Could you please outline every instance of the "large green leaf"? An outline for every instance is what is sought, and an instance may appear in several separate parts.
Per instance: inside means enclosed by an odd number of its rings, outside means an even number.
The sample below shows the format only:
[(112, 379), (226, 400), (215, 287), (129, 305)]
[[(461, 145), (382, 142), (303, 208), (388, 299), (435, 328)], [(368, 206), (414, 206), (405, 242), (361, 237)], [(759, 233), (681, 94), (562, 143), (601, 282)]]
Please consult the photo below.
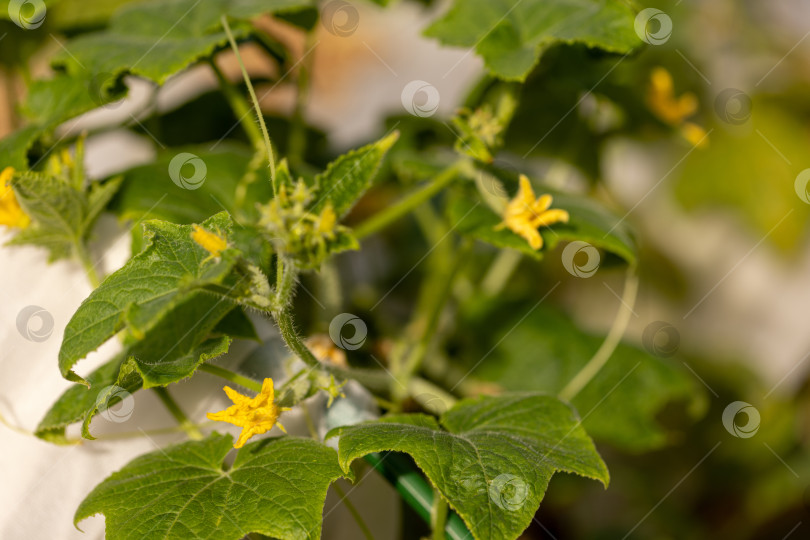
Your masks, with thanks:
[[(87, 71), (95, 75), (111, 74), (111, 82), (122, 73), (129, 72), (163, 84), (168, 77), (199, 60), (210, 56), (218, 49), (226, 45), (228, 41), (220, 23), (221, 15), (247, 20), (263, 13), (294, 10), (313, 5), (311, 0), (157, 0), (124, 6), (111, 17), (108, 28), (103, 31), (81, 36), (66, 43), (66, 50), (53, 60), (56, 65), (65, 67), (71, 72)], [(240, 22), (233, 28), (236, 37), (246, 37), (250, 31), (249, 25)]]
[(341, 466), (348, 471), (352, 461), (369, 453), (390, 450), (408, 453), (466, 523), (476, 539), (514, 539), (529, 525), (555, 472), (568, 472), (599, 480), (607, 486), (609, 478), (607, 468), (571, 409), (554, 397), (540, 394), (518, 394), (510, 396), (488, 397), (460, 402), (441, 417), (441, 425), (432, 417), (423, 414), (391, 415), (376, 421), (340, 428), (331, 433), (339, 433), (339, 458)]
[(0, 140), (0, 162), (6, 166), (10, 166), (17, 170), (28, 170), (28, 163), (27, 154), (35, 142), (47, 131), (41, 125), (31, 124), (20, 129)]
[(39, 139), (45, 136), (64, 121), (124, 96), (126, 89), (110, 80), (109, 88), (100, 89), (101, 80), (89, 78), (86, 72), (79, 72), (73, 75), (59, 74), (50, 79), (33, 81), (29, 86), (26, 101), (22, 108), (23, 114), (28, 118), (30, 123), (0, 141), (0, 163), (11, 166), (18, 170), (23, 171), (28, 169), (27, 153)]
[(320, 538), (322, 513), (328, 485), (346, 475), (338, 465), (334, 450), (312, 440), (287, 437), (268, 439), (247, 444), (238, 453), (232, 466), (228, 468), (223, 461), (233, 445), (232, 436), (215, 433), (204, 440), (182, 443), (137, 458), (96, 487), (79, 506), (75, 515), (75, 523), (102, 512), (106, 519), (106, 537), (110, 540), (121, 540), (149, 538), (238, 540), (253, 532), (283, 540)]
[(538, 61), (542, 47), (557, 42), (576, 42), (614, 52), (626, 53), (642, 43), (633, 30), (635, 13), (627, 3), (619, 0), (457, 0), (447, 14), (427, 29), (426, 34), (440, 39), (444, 44), (466, 47), (475, 47), (492, 73), (502, 78), (523, 80)]
[[(126, 349), (109, 362), (88, 375), (89, 388), (82, 384), (76, 384), (63, 393), (41, 421), (36, 431), (37, 436), (53, 442), (66, 442), (64, 435), (65, 427), (76, 422), (83, 422), (82, 433), (85, 438), (91, 438), (89, 427), (92, 418), (112, 405), (111, 400), (122, 389), (131, 394), (142, 388), (168, 385), (191, 376), (202, 363), (222, 355), (228, 351), (232, 338), (223, 334), (220, 325), (231, 313), (242, 313), (229, 299), (203, 292), (194, 292), (176, 306), (162, 314), (149, 330), (138, 339), (130, 338), (131, 342)], [(239, 318), (224, 327), (239, 329), (243, 324)]]
[[(591, 436), (631, 451), (645, 451), (667, 443), (668, 433), (655, 419), (667, 403), (682, 401), (697, 409), (703, 402), (704, 394), (692, 375), (670, 359), (656, 357), (632, 346), (620, 344), (606, 364), (591, 382), (574, 398), (573, 403), (583, 418), (583, 426)], [(557, 393), (568, 383), (593, 355), (602, 343), (602, 338), (585, 333), (578, 329), (569, 318), (553, 308), (540, 306), (521, 322), (509, 317), (492, 335), (492, 343), (501, 343), (493, 353), (492, 361), (484, 363), (473, 373), (475, 377), (498, 383), (511, 391), (538, 390)], [(508, 339), (499, 340), (508, 333)]]
[(94, 183), (89, 190), (79, 189), (65, 179), (44, 173), (25, 172), (14, 176), (12, 184), (17, 199), (24, 210), (33, 220), (33, 224), (20, 232), (8, 243), (14, 245), (32, 244), (47, 248), (50, 253), (50, 260), (54, 260), (72, 255), (78, 247), (84, 243), (98, 216), (120, 185), (120, 178), (112, 179), (104, 183)]
[(344, 154), (328, 165), (325, 171), (316, 177), (316, 181), (318, 188), (317, 199), (313, 207), (313, 211), (319, 211), (330, 202), (338, 217), (345, 215), (370, 186), (379, 168), (383, 158), (392, 145), (397, 141), (400, 134), (396, 131), (376, 142)]
[[(126, 326), (135, 334), (144, 334), (160, 316), (186, 299), (193, 292), (207, 285), (222, 283), (234, 265), (232, 259), (224, 256), (216, 260), (191, 238), (192, 226), (151, 221), (144, 224), (148, 246), (105, 280), (81, 305), (66, 327), (59, 355), (60, 370), (65, 377), (76, 382), (84, 381), (70, 369), (73, 365)], [(203, 228), (227, 237), (232, 225), (227, 213), (221, 212), (202, 223)]]

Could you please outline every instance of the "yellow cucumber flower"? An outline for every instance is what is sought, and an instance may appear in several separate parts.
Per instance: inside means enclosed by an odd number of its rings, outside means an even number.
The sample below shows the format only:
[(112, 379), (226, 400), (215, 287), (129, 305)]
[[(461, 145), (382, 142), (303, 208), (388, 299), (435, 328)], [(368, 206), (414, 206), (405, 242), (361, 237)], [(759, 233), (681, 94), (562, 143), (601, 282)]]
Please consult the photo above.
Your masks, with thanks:
[(291, 410), (287, 408), (279, 408), (274, 402), (274, 390), (272, 378), (266, 378), (263, 382), (261, 392), (253, 398), (249, 398), (227, 386), (223, 389), (234, 404), (223, 411), (207, 414), (208, 419), (216, 421), (223, 421), (241, 427), (242, 431), (233, 448), (241, 448), (252, 436), (262, 434), (272, 429), (275, 424), (286, 433), (285, 428), (277, 421), (281, 412)]
[(226, 240), (214, 233), (207, 230), (194, 223), (191, 237), (196, 243), (208, 251), (211, 257), (219, 257), (220, 253), (227, 248), (227, 244)]
[(11, 180), (15, 171), (13, 167), (6, 167), (0, 174), (0, 225), (4, 225), (10, 227), (14, 227), (22, 229), (27, 227), (30, 223), (30, 219), (20, 206), (17, 200), (11, 185)]
[(543, 245), (543, 240), (538, 230), (539, 227), (547, 226), (557, 223), (566, 223), (570, 219), (567, 211), (560, 209), (550, 209), (552, 202), (552, 196), (548, 194), (543, 195), (536, 199), (529, 179), (524, 175), (520, 175), (520, 182), (518, 194), (507, 205), (503, 217), (503, 221), (495, 227), (497, 231), (506, 227), (527, 240), (532, 249), (537, 250), (541, 249)]
[(661, 67), (656, 67), (651, 74), (650, 85), (647, 95), (647, 104), (652, 113), (665, 123), (679, 129), (682, 136), (694, 146), (703, 147), (709, 145), (705, 130), (701, 126), (685, 120), (696, 112), (698, 108), (698, 99), (692, 92), (687, 92), (676, 98), (672, 76), (667, 70)]

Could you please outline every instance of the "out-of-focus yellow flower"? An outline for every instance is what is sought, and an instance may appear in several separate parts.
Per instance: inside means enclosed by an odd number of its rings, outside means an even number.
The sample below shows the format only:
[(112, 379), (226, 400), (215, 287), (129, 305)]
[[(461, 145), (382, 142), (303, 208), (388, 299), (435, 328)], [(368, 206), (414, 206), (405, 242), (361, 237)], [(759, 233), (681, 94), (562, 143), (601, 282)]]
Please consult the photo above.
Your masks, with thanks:
[(272, 378), (266, 378), (263, 382), (261, 392), (253, 398), (249, 398), (227, 386), (223, 389), (234, 404), (223, 411), (207, 414), (207, 419), (227, 422), (237, 426), (242, 427), (242, 431), (233, 448), (241, 448), (252, 436), (265, 433), (277, 425), (286, 433), (285, 428), (277, 421), (281, 412), (291, 410), (287, 408), (279, 408), (274, 402), (274, 390)]
[(698, 99), (692, 92), (687, 92), (676, 98), (674, 91), (674, 83), (671, 75), (665, 68), (657, 67), (651, 73), (650, 85), (647, 95), (647, 104), (649, 108), (661, 121), (678, 129), (682, 136), (694, 146), (703, 147), (708, 145), (707, 133), (703, 128), (691, 122), (685, 121), (698, 110)]
[(306, 345), (312, 353), (319, 361), (332, 364), (344, 368), (348, 367), (346, 355), (342, 349), (338, 348), (328, 335), (324, 334), (315, 334), (306, 339)]
[(26, 228), (30, 223), (30, 219), (20, 206), (18, 202), (11, 186), (11, 180), (15, 171), (12, 167), (6, 167), (0, 174), (0, 225), (4, 225), (9, 227)]
[(527, 240), (532, 249), (537, 250), (541, 249), (543, 245), (543, 240), (538, 230), (539, 227), (568, 222), (569, 216), (567, 211), (560, 209), (550, 209), (552, 202), (552, 196), (548, 194), (543, 195), (536, 199), (530, 181), (525, 175), (521, 175), (518, 194), (506, 206), (502, 222), (496, 226), (496, 231), (506, 227)]
[(680, 129), (681, 135), (694, 146), (701, 148), (704, 148), (708, 146), (709, 142), (705, 129), (698, 125), (691, 122), (685, 122)]
[(195, 243), (196, 243), (205, 249), (213, 257), (219, 257), (220, 253), (227, 248), (227, 243), (225, 239), (212, 232), (209, 231), (198, 225), (194, 224), (191, 236)]

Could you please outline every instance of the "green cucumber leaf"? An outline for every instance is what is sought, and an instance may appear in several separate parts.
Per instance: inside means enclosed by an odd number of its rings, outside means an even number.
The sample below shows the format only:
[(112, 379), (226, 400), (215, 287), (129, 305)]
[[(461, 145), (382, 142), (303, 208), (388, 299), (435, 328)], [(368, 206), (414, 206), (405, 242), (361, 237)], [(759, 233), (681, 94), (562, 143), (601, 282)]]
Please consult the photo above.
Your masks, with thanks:
[(82, 384), (74, 384), (63, 393), (51, 407), (40, 422), (35, 431), (36, 436), (53, 443), (62, 444), (68, 444), (69, 440), (65, 436), (65, 428), (72, 424), (83, 421), (87, 413), (95, 407), (98, 396), (100, 390), (112, 385), (116, 382), (121, 365), (126, 353), (121, 353), (114, 358), (95, 370), (86, 377), (87, 382), (91, 385), (92, 390)]
[(237, 307), (220, 320), (212, 331), (212, 335), (219, 336), (223, 335), (236, 339), (241, 339), (255, 341), (261, 341), (252, 322), (242, 307)]
[(399, 414), (352, 426), (337, 428), (326, 436), (339, 435), (339, 462), (347, 472), (353, 460), (373, 452), (396, 451), (408, 453), (464, 521), (476, 539), (515, 539), (530, 523), (555, 472), (568, 472), (598, 480), (607, 485), (609, 478), (607, 468), (572, 410), (554, 397), (540, 394), (517, 394), (509, 396), (489, 397), (461, 401), (441, 417), (441, 426), (433, 417), (421, 414)]
[(123, 540), (157, 537), (168, 539), (199, 539), (215, 537), (222, 540), (237, 540), (253, 532), (283, 540), (320, 539), (322, 515), (327, 489), (332, 482), (348, 475), (341, 470), (334, 450), (314, 440), (289, 437), (267, 439), (247, 444), (238, 453), (232, 466), (227, 468), (223, 462), (234, 444), (231, 436), (214, 433), (203, 441), (192, 441), (168, 447), (137, 458), (99, 484), (82, 502), (75, 515), (75, 523), (96, 514), (103, 513), (106, 520), (106, 537), (110, 540)]
[(627, 53), (642, 44), (634, 30), (635, 11), (626, 3), (618, 0), (456, 0), (450, 10), (426, 30), (426, 35), (437, 38), (444, 44), (463, 47), (474, 47), (492, 73), (500, 78), (523, 80), (538, 62), (542, 48), (556, 42), (579, 43), (617, 53)]
[(190, 377), (202, 363), (227, 353), (231, 340), (227, 336), (207, 341), (186, 354), (163, 355), (158, 363), (149, 363), (132, 355), (121, 365), (115, 383), (96, 392), (91, 389), (87, 390), (98, 395), (91, 407), (87, 408), (82, 418), (81, 434), (83, 438), (92, 440), (96, 439), (90, 432), (91, 422), (96, 415), (112, 407), (117, 403), (116, 398), (121, 399), (122, 389), (128, 394), (132, 394), (141, 389), (167, 385)]
[(73, 75), (59, 74), (50, 79), (33, 81), (29, 86), (26, 100), (21, 109), (23, 113), (31, 122), (0, 141), (0, 162), (19, 171), (29, 170), (28, 153), (40, 139), (44, 137), (64, 121), (123, 97), (126, 93), (126, 88), (114, 81), (110, 81), (109, 88), (103, 89), (97, 88), (99, 81), (88, 77), (86, 72), (80, 72)]
[(132, 338), (126, 349), (109, 362), (86, 377), (91, 389), (79, 383), (67, 390), (55, 403), (40, 423), (36, 431), (37, 436), (56, 442), (67, 442), (64, 436), (65, 427), (76, 422), (83, 422), (82, 435), (90, 440), (89, 425), (93, 417), (113, 405), (111, 400), (123, 390), (131, 394), (142, 388), (168, 385), (190, 377), (202, 363), (225, 354), (232, 340), (228, 335), (217, 335), (220, 323), (233, 312), (242, 312), (232, 301), (217, 295), (199, 291), (189, 294), (186, 299), (164, 313), (139, 340)]
[[(145, 333), (160, 316), (183, 301), (192, 292), (208, 285), (221, 283), (233, 268), (233, 259), (225, 256), (228, 250), (217, 260), (210, 257), (208, 252), (191, 239), (192, 226), (179, 225), (158, 221), (150, 221), (143, 224), (148, 245), (144, 250), (103, 281), (80, 306), (67, 325), (59, 354), (60, 372), (71, 381), (84, 383), (83, 379), (72, 371), (72, 366), (126, 326), (136, 335)], [(227, 238), (232, 226), (231, 219), (225, 211), (205, 220), (200, 226)]]
[[(221, 27), (220, 19), (222, 15), (247, 20), (264, 13), (295, 10), (311, 6), (311, 0), (205, 0), (155, 0), (127, 5), (113, 14), (105, 30), (80, 36), (67, 42), (64, 51), (57, 55), (53, 62), (55, 66), (64, 68), (71, 73), (110, 74), (110, 83), (124, 73), (132, 73), (162, 84), (169, 77), (201, 59), (207, 58), (228, 43), (227, 37)], [(232, 25), (236, 39), (249, 36), (250, 26), (242, 22)]]
[(398, 139), (399, 133), (395, 131), (376, 142), (344, 154), (328, 165), (325, 171), (316, 177), (316, 181), (318, 188), (317, 199), (312, 208), (313, 213), (320, 212), (329, 202), (339, 218), (344, 216), (371, 185), (386, 153)]
[(120, 179), (112, 179), (103, 183), (93, 183), (88, 191), (77, 189), (66, 180), (46, 173), (23, 172), (15, 175), (12, 184), (16, 197), (23, 209), (33, 220), (32, 225), (22, 230), (9, 241), (9, 245), (19, 245), (30, 244), (48, 248), (50, 261), (71, 256), (84, 243), (100, 213), (120, 186)]

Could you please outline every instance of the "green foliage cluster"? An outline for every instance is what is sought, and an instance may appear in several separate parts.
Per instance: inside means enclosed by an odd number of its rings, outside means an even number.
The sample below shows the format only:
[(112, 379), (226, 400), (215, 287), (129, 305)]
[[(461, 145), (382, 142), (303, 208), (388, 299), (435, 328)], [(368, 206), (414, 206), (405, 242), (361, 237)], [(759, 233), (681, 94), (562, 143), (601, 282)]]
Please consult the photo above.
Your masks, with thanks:
[[(37, 436), (56, 443), (76, 443), (65, 430), (80, 423), (82, 438), (91, 439), (91, 420), (117, 403), (116, 396), (152, 388), (169, 401), (167, 389), (206, 370), (257, 392), (262, 383), (216, 364), (236, 340), (257, 339), (250, 317), (271, 317), (292, 354), (306, 364), (276, 391), (283, 406), (305, 407), (303, 400), (320, 392), (339, 399), (344, 381), (361, 382), (388, 413), (377, 420), (335, 428), (325, 439), (287, 436), (251, 441), (229, 459), (233, 438), (215, 432), (206, 437), (180, 416), (191, 440), (137, 458), (97, 486), (76, 511), (75, 521), (103, 513), (109, 538), (243, 538), (251, 532), (283, 539), (319, 538), (326, 489), (339, 478), (354, 479), (355, 460), (389, 450), (410, 455), (434, 491), (436, 516), (447, 503), (476, 539), (515, 539), (531, 522), (556, 472), (570, 473), (609, 484), (608, 468), (592, 440), (634, 453), (662, 447), (672, 434), (656, 417), (668, 403), (686, 402), (699, 413), (702, 391), (679, 364), (628, 344), (614, 343), (605, 367), (593, 363), (604, 351), (604, 338), (582, 332), (560, 308), (545, 304), (538, 310), (503, 291), (512, 274), (552, 284), (557, 245), (581, 241), (600, 251), (605, 269), (626, 267), (630, 289), (639, 263), (635, 235), (600, 193), (593, 155), (603, 134), (580, 119), (560, 126), (560, 133), (580, 130), (588, 148), (556, 148), (560, 136), (532, 148), (533, 155), (554, 154), (571, 161), (589, 179), (584, 190), (566, 192), (531, 179), (539, 193), (552, 193), (555, 207), (567, 211), (571, 219), (541, 230), (545, 246), (537, 251), (511, 229), (496, 227), (517, 186), (517, 172), (499, 159), (526, 146), (526, 118), (542, 126), (559, 103), (538, 104), (523, 99), (530, 89), (566, 77), (547, 74), (581, 58), (579, 77), (597, 77), (605, 59), (617, 60), (643, 45), (633, 30), (635, 13), (627, 3), (608, 0), (459, 0), (425, 32), (447, 46), (475, 47), (489, 71), (453, 121), (459, 140), (447, 140), (447, 129), (429, 118), (404, 118), (380, 140), (330, 159), (312, 156), (293, 145), (294, 137), (315, 138), (297, 118), (260, 118), (260, 131), (244, 91), (223, 79), (213, 59), (231, 43), (253, 41), (286, 72), (295, 61), (279, 42), (250, 22), (268, 14), (311, 33), (319, 11), (310, 0), (158, 0), (80, 3), (47, 1), (50, 28), (70, 35), (52, 61), (53, 77), (32, 82), (21, 110), (27, 123), (0, 143), (0, 165), (15, 167), (12, 190), (33, 223), (12, 241), (46, 247), (52, 259), (73, 258), (85, 263), (96, 287), (67, 323), (58, 359), (59, 371), (75, 385), (59, 396), (36, 430)], [(188, 141), (160, 151), (155, 161), (98, 182), (85, 179), (82, 163), (83, 136), (60, 138), (53, 131), (67, 120), (126, 96), (125, 75), (164, 84), (169, 77), (197, 64), (208, 64), (221, 79), (221, 95), (243, 127), (215, 149)], [(299, 335), (299, 328), (324, 331), (329, 320), (309, 323), (295, 292), (302, 280), (332, 292), (321, 297), (330, 312), (359, 311), (371, 322), (369, 342), (386, 343), (385, 369), (378, 369), (369, 346), (347, 347), (348, 365), (326, 362)], [(368, 266), (380, 252), (364, 255), (368, 236), (381, 236), (395, 253), (382, 252), (404, 280), (425, 256), (427, 263), (392, 298), (396, 308), (378, 316), (370, 311), (387, 296), (343, 295), (335, 274), (348, 250)], [(132, 225), (132, 258), (104, 279), (95, 278), (87, 247), (97, 217), (106, 210)], [(175, 156), (188, 152), (206, 166), (207, 180), (195, 189), (185, 189), (170, 177)], [(81, 375), (80, 360), (117, 335), (124, 350), (92, 373)], [(551, 97), (567, 103), (580, 99), (574, 91), (553, 89)], [(574, 391), (568, 383), (592, 369), (593, 373)], [(50, 157), (73, 145), (75, 159)], [(25, 64), (24, 47), (7, 64)], [(444, 535), (444, 519), (436, 518), (436, 539)], [(325, 443), (337, 436), (337, 452)], [(288, 367), (285, 357), (267, 360)], [(161, 114), (146, 123), (159, 126)]]

